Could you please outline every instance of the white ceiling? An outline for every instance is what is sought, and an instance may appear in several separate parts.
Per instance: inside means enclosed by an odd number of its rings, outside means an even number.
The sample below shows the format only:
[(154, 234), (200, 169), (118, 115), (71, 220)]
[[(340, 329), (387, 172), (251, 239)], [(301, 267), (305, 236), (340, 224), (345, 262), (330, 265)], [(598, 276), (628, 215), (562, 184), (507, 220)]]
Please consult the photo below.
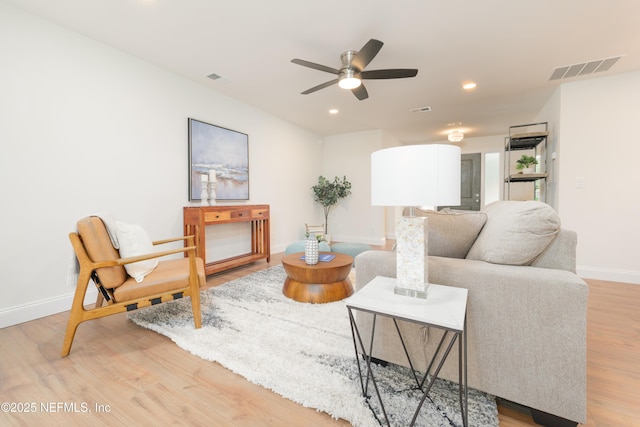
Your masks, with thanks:
[[(28, 11), (107, 44), (324, 136), (373, 129), (384, 129), (405, 143), (445, 140), (449, 122), (462, 122), (461, 128), (468, 137), (505, 134), (509, 125), (530, 122), (560, 83), (598, 77), (640, 69), (640, 0), (359, 0), (65, 0), (7, 0)], [(366, 70), (390, 68), (418, 68), (417, 78), (364, 81), (370, 97), (363, 101), (335, 85), (307, 96), (299, 93), (336, 76), (290, 63), (295, 57), (339, 69), (341, 51), (357, 50), (371, 38), (382, 40), (385, 45)], [(624, 55), (609, 71), (552, 82), (550, 76), (556, 67)], [(479, 87), (466, 93), (460, 85), (472, 79)], [(432, 112), (416, 113), (409, 110), (430, 105)], [(221, 76), (216, 82), (205, 77), (213, 72)], [(330, 107), (341, 111), (334, 116), (328, 114)]]

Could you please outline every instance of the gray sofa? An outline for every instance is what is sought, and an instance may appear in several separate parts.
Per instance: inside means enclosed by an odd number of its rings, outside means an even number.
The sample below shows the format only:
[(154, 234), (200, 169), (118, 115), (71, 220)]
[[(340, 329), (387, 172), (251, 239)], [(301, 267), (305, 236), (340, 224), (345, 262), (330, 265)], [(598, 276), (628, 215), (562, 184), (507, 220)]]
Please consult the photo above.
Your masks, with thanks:
[[(559, 217), (548, 205), (538, 202), (496, 202), (477, 213), (419, 211), (428, 221), (428, 282), (468, 289), (467, 327), (468, 347), (468, 383), (471, 387), (530, 408), (536, 422), (546, 425), (573, 425), (586, 422), (586, 315), (588, 286), (575, 273), (576, 233), (560, 227)], [(400, 326), (416, 369), (424, 371), (441, 335), (439, 330), (402, 322)], [(356, 257), (356, 289), (360, 289), (377, 276), (396, 277), (396, 253), (387, 251), (367, 251)], [(372, 356), (381, 360), (407, 366), (407, 362), (392, 321), (379, 317)], [(439, 376), (458, 382), (457, 355), (453, 350)], [(363, 338), (370, 336), (371, 315), (361, 314), (357, 322), (364, 328)]]

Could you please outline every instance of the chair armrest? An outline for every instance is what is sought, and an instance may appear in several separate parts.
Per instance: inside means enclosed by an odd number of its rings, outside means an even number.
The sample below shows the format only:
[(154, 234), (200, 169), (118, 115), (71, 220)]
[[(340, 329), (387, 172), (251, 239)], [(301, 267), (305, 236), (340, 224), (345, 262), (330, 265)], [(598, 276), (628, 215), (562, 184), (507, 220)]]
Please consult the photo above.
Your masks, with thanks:
[(159, 252), (155, 252), (148, 254), (136, 256), (123, 258), (116, 260), (117, 265), (124, 265), (146, 260), (151, 259), (158, 258), (170, 255), (179, 253), (188, 252), (195, 254), (196, 246), (189, 246), (187, 247), (181, 248), (163, 251)]
[(193, 235), (186, 235), (188, 236), (183, 236), (165, 239), (154, 241), (152, 243), (154, 246), (157, 245), (173, 242), (184, 240), (187, 240), (194, 237)]
[(196, 246), (189, 246), (186, 247), (169, 250), (130, 257), (122, 258), (94, 263), (93, 263), (92, 267), (96, 269), (98, 268), (116, 266), (122, 266), (133, 263), (150, 259), (158, 258), (179, 253), (188, 252), (190, 256), (195, 255)]

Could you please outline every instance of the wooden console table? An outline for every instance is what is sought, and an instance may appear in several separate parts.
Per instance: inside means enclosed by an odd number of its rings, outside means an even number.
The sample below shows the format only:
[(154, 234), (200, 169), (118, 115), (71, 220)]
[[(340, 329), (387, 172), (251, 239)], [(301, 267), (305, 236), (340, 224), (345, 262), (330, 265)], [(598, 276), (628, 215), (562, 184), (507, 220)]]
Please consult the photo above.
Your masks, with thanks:
[[(196, 255), (205, 261), (205, 274), (209, 275), (264, 259), (269, 263), (270, 257), (270, 227), (269, 223), (270, 211), (269, 205), (241, 205), (237, 206), (218, 206), (184, 207), (183, 212), (184, 231), (185, 235), (195, 235)], [(206, 245), (205, 226), (220, 224), (238, 223), (239, 222), (251, 222), (251, 252), (233, 257), (206, 263)]]

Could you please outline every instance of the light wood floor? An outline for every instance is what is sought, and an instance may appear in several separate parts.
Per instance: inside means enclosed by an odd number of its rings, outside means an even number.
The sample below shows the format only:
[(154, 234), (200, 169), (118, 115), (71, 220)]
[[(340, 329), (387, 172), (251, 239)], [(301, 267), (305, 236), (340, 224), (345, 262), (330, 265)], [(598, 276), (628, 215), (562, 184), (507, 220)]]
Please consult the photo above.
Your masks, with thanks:
[[(79, 327), (70, 356), (63, 358), (59, 356), (68, 313), (62, 313), (0, 330), (0, 402), (12, 402), (11, 408), (22, 413), (0, 411), (0, 425), (30, 426), (120, 425), (268, 426), (345, 426), (349, 424), (291, 402), (245, 380), (215, 363), (207, 362), (180, 349), (165, 337), (135, 325), (122, 314), (83, 323)], [(588, 418), (586, 427), (637, 427), (640, 417), (640, 285), (634, 285), (590, 280), (588, 319)], [(208, 278), (208, 286), (214, 286), (280, 263), (281, 254), (275, 254), (269, 264), (261, 262)], [(528, 414), (500, 405), (500, 427), (535, 426)]]

